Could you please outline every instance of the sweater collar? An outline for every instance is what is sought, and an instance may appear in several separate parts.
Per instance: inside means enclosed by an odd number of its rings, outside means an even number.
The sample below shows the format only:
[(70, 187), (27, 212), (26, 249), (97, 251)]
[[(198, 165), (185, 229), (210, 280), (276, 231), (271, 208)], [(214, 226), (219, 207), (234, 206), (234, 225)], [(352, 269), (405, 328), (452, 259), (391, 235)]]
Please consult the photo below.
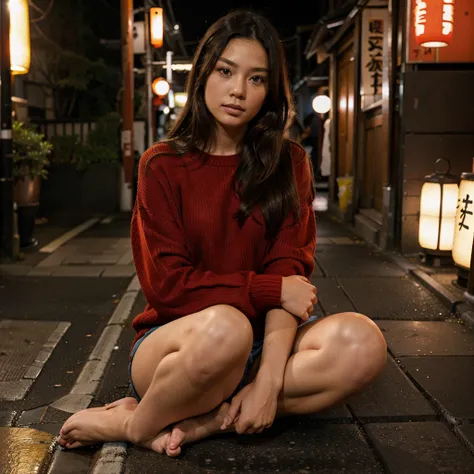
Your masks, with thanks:
[(196, 157), (202, 155), (206, 164), (214, 166), (221, 166), (234, 167), (238, 165), (240, 160), (240, 154), (226, 155), (222, 155), (212, 154), (204, 152), (197, 150), (196, 153)]

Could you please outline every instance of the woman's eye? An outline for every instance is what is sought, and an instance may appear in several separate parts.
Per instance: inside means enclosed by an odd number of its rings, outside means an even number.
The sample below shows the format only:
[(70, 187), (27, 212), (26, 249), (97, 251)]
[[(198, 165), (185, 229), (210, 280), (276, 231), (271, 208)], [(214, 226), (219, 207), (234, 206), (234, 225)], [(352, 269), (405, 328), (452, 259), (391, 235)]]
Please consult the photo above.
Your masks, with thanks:
[(255, 83), (257, 84), (261, 84), (264, 83), (264, 78), (261, 76), (253, 76), (251, 80)]
[(219, 68), (218, 71), (224, 75), (228, 75), (230, 74), (230, 70), (226, 68)]

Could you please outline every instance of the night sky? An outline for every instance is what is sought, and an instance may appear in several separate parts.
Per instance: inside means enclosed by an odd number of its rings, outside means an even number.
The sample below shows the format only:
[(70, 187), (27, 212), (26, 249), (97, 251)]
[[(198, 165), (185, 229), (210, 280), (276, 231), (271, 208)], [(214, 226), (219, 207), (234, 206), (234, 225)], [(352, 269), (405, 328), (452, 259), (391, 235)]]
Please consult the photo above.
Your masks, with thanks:
[(289, 2), (282, 3), (283, 7), (279, 7), (276, 1), (271, 1), (245, 2), (239, 1), (219, 1), (215, 3), (210, 1), (197, 3), (191, 0), (173, 0), (172, 5), (177, 21), (182, 24), (183, 34), (185, 41), (197, 41), (202, 37), (206, 30), (213, 22), (233, 9), (237, 8), (250, 7), (265, 14), (277, 28), (283, 38), (291, 36), (295, 33), (295, 29), (297, 25), (315, 24), (320, 15), (318, 11), (321, 8), (317, 5), (323, 3), (319, 1), (293, 0)]
[[(327, 2), (323, 0), (293, 0), (280, 7), (277, 2), (268, 0), (253, 2), (222, 0), (197, 2), (193, 0), (170, 0), (176, 20), (181, 26), (184, 39), (187, 43), (197, 42), (202, 37), (209, 26), (220, 17), (226, 14), (232, 9), (249, 7), (266, 15), (277, 28), (282, 38), (287, 38), (295, 34), (296, 25), (310, 25), (315, 24), (321, 15), (322, 6)], [(120, 0), (84, 0), (92, 5), (96, 14), (91, 20), (100, 31), (104, 37), (117, 37), (120, 33)], [(134, 9), (143, 6), (143, 0), (134, 0)], [(167, 13), (167, 1), (164, 0), (165, 14)], [(104, 15), (109, 17), (109, 21), (104, 21)], [(159, 2), (155, 1), (157, 7)]]

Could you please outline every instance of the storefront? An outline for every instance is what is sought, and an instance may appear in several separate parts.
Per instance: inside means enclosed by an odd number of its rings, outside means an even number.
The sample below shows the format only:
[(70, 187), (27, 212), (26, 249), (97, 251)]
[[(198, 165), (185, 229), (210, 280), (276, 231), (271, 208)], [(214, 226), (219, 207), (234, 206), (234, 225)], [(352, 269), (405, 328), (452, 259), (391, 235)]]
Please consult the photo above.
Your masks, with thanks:
[[(455, 0), (452, 21), (453, 33), (448, 45), (440, 48), (418, 46), (416, 36), (416, 21), (430, 22), (423, 9), (426, 2), (418, 0), (372, 0), (351, 2), (350, 11), (334, 10), (316, 26), (305, 52), (308, 59), (316, 55), (319, 61), (330, 61), (331, 129), (332, 172), (330, 182), (330, 210), (342, 219), (353, 224), (355, 231), (367, 240), (383, 248), (397, 248), (406, 253), (419, 252), (418, 233), (421, 188), (425, 175), (432, 173), (435, 160), (442, 157), (450, 160), (452, 172), (459, 176), (464, 171), (470, 171), (474, 154), (474, 116), (467, 104), (474, 104), (474, 6), (470, 0)], [(352, 183), (349, 205), (345, 207), (338, 182)], [(452, 6), (453, 0), (438, 0), (434, 2), (443, 9), (443, 1)]]

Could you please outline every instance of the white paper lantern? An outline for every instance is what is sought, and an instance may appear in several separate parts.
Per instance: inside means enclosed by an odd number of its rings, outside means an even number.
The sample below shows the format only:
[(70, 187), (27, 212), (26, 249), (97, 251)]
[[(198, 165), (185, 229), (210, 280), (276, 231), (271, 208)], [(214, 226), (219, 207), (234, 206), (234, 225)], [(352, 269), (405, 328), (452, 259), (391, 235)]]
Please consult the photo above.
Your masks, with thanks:
[(331, 99), (326, 95), (318, 95), (313, 99), (312, 104), (313, 109), (316, 113), (323, 114), (327, 113), (330, 110), (331, 106)]
[(436, 166), (442, 161), (446, 161), (448, 165), (446, 172), (442, 172), (436, 171), (432, 174), (425, 177), (425, 182), (422, 187), (420, 203), (420, 213), (418, 237), (419, 244), (428, 254), (441, 255), (452, 251), (455, 226), (456, 207), (458, 195), (458, 189), (457, 178), (453, 175), (449, 173), (449, 161), (444, 159), (437, 159)]
[(456, 265), (467, 271), (470, 267), (470, 263), (472, 250), (474, 230), (474, 173), (463, 173), (461, 176), (457, 205), (454, 240), (452, 255)]

